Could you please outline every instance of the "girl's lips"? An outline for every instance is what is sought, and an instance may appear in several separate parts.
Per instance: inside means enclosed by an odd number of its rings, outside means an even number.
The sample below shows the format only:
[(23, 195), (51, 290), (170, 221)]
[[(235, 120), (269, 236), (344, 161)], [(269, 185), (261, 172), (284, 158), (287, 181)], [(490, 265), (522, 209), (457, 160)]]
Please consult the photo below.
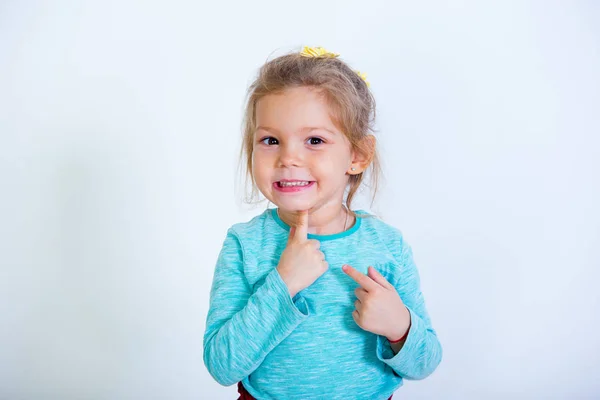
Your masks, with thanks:
[(280, 187), (278, 183), (279, 182), (274, 182), (272, 186), (276, 189), (274, 190), (284, 193), (291, 193), (300, 192), (312, 187), (315, 182), (316, 181), (309, 181), (311, 182), (307, 185), (303, 186), (294, 186)]

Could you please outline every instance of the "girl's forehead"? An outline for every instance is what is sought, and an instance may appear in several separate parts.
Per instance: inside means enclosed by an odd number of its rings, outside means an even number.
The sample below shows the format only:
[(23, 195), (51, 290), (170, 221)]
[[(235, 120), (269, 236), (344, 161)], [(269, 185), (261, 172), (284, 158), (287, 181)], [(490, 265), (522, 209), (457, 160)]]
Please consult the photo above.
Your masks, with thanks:
[(262, 98), (257, 102), (256, 111), (256, 126), (273, 130), (301, 132), (315, 128), (328, 130), (335, 134), (338, 130), (331, 119), (331, 109), (325, 100), (320, 95), (310, 92), (297, 90), (293, 92), (285, 92), (281, 94), (270, 94)]
[[(323, 134), (333, 135), (337, 135), (340, 133), (330, 127), (326, 126), (304, 126), (297, 129), (295, 133), (302, 134), (318, 133)], [(280, 129), (276, 127), (258, 125), (255, 132), (263, 132), (281, 135), (286, 133), (280, 130)]]
[(310, 112), (312, 114), (319, 114), (327, 116), (330, 111), (330, 107), (325, 98), (319, 91), (303, 88), (294, 88), (278, 93), (274, 93), (266, 95), (259, 99), (256, 105), (257, 114), (270, 114)]

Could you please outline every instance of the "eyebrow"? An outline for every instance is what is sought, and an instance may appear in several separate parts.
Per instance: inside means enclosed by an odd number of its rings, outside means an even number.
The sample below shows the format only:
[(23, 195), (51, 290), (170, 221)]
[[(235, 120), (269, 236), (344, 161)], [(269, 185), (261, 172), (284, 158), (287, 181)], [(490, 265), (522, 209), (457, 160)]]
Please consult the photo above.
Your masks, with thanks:
[[(333, 135), (336, 135), (336, 132), (328, 128), (324, 127), (304, 127), (299, 131), (302, 132), (311, 132), (317, 130), (323, 130)], [(280, 133), (277, 129), (265, 126), (259, 126), (255, 129), (258, 131), (259, 130), (263, 130), (274, 133)]]

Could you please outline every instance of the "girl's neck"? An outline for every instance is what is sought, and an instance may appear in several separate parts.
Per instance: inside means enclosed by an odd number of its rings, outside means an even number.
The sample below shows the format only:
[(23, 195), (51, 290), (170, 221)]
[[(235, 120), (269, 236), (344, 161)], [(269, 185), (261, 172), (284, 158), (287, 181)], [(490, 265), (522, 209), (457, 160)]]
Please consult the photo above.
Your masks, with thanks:
[[(355, 224), (355, 218), (343, 204), (342, 207), (323, 207), (316, 210), (310, 210), (308, 220), (308, 233), (319, 235), (330, 235), (339, 233), (349, 229)], [(278, 208), (277, 211), (279, 218), (289, 226), (295, 226), (297, 223), (297, 213), (292, 211), (288, 211)]]

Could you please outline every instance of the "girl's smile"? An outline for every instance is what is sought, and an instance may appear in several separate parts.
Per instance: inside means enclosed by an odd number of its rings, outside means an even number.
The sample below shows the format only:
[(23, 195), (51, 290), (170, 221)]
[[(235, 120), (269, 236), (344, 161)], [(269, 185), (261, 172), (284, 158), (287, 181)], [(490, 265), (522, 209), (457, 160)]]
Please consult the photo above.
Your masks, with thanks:
[(275, 190), (284, 193), (296, 193), (303, 192), (307, 190), (313, 186), (317, 182), (312, 181), (288, 180), (278, 181), (273, 183)]

